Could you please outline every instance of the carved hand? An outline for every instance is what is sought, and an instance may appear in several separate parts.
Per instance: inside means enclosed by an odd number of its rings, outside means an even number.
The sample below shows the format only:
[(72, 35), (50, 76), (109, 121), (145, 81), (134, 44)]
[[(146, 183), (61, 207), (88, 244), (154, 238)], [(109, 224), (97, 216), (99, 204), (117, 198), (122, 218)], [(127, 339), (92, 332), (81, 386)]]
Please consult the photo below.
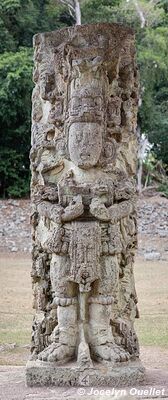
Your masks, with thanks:
[(91, 215), (92, 215), (96, 218), (102, 221), (110, 221), (111, 218), (110, 217), (108, 210), (104, 204), (102, 203), (101, 202), (99, 198), (93, 198), (91, 203), (90, 206), (90, 211)]
[(67, 222), (73, 220), (82, 215), (84, 211), (84, 207), (82, 203), (82, 199), (81, 195), (76, 195), (78, 196), (75, 196), (68, 206), (65, 208), (63, 213), (61, 217), (61, 218), (63, 222)]
[(121, 219), (128, 216), (129, 215), (133, 212), (134, 208), (133, 203), (130, 201), (124, 201), (118, 204), (115, 204), (109, 207), (108, 209), (110, 217), (111, 222), (114, 224)]
[(62, 207), (58, 205), (54, 205), (50, 203), (47, 201), (42, 201), (39, 205), (38, 203), (37, 209), (40, 215), (48, 218), (54, 222), (57, 223), (61, 223), (61, 216), (63, 209)]

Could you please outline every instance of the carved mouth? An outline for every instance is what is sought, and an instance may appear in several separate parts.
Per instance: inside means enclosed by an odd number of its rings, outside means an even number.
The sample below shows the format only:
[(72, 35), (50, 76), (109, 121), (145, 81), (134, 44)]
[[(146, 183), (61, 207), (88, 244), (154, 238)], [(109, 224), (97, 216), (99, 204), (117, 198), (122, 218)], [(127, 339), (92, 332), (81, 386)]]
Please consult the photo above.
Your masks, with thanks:
[(85, 153), (84, 153), (80, 154), (81, 161), (82, 160), (83, 160), (87, 159), (91, 157), (91, 155), (87, 153), (88, 154)]
[(107, 189), (103, 189), (105, 190), (99, 190), (99, 194), (103, 195), (104, 194), (108, 194), (108, 193)]

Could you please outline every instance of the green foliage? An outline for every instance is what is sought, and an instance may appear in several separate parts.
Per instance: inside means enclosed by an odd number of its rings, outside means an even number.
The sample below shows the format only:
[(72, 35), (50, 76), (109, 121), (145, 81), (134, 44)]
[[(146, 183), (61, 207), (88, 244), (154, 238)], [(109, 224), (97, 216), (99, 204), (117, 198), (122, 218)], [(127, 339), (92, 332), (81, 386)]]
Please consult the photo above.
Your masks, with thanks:
[[(158, 191), (160, 187), (163, 187), (163, 192), (165, 187), (166, 188), (168, 184), (168, 179), (166, 173), (167, 168), (166, 164), (163, 163), (162, 160), (158, 160), (158, 159), (154, 151), (152, 150), (153, 151), (149, 152), (147, 156), (143, 162), (143, 171), (142, 182), (145, 188), (150, 185), (155, 185)], [(160, 186), (157, 185), (159, 184)]]
[[(0, 93), (0, 127), (1, 131), (0, 138), (0, 197), (19, 197), (26, 196), (29, 192), (29, 159), (30, 137), (31, 95), (33, 86), (32, 79), (32, 73), (33, 63), (32, 59), (33, 53), (32, 48), (32, 36), (39, 31), (54, 29), (58, 28), (63, 25), (59, 20), (60, 10), (63, 9), (57, 6), (51, 14), (52, 2), (47, 0), (1, 0), (0, 9)], [(56, 14), (58, 18), (56, 23)]]
[(29, 170), (25, 168), (24, 161), (24, 155), (17, 153), (17, 151), (9, 148), (3, 148), (0, 152), (0, 166), (1, 186), (1, 190), (3, 197), (9, 196), (10, 197), (25, 197), (29, 192)]
[(82, 17), (82, 23), (106, 22), (115, 22), (116, 20), (116, 15), (118, 7), (120, 3), (120, 0), (87, 0), (81, 3), (81, 7)]
[(0, 9), (0, 25), (1, 29), (0, 38), (5, 36), (5, 43), (1, 43), (0, 48), (0, 52), (13, 50), (16, 51), (21, 46), (32, 47), (32, 36), (37, 32), (50, 30), (57, 29), (62, 26), (59, 17), (62, 7), (56, 5), (56, 1), (54, 0), (1, 0)]
[(164, 194), (164, 196), (168, 198), (168, 180), (167, 182), (163, 183), (158, 187), (158, 191)]
[(12, 195), (18, 197), (27, 194), (29, 175), (29, 156), (28, 158), (30, 143), (30, 124), (31, 102), (31, 95), (33, 84), (31, 79), (32, 73), (32, 50), (26, 49), (22, 49), (16, 53), (5, 53), (0, 56), (0, 124), (1, 128), (0, 143), (0, 193), (3, 197)]
[(147, 134), (150, 142), (154, 144), (154, 149), (159, 159), (161, 159), (164, 163), (168, 164), (168, 142), (167, 138), (168, 134), (168, 27), (158, 27), (153, 30), (147, 29), (144, 38), (142, 38), (138, 48), (138, 59), (141, 75), (141, 85), (143, 102), (139, 112), (139, 121), (141, 128), (141, 130)]
[(157, 161), (154, 153), (153, 152), (149, 152), (146, 158), (143, 162), (143, 173), (142, 182), (145, 187), (146, 187), (152, 183), (153, 178), (153, 174), (155, 170), (156, 163)]
[[(140, 31), (141, 22), (135, 6), (135, 2), (132, 0), (86, 0), (81, 3), (82, 15), (82, 22), (86, 23), (106, 21), (111, 22), (116, 22), (126, 24), (134, 28), (137, 33)], [(165, 12), (162, 5), (159, 3), (159, 7), (155, 7), (153, 3), (147, 0), (138, 0), (138, 2), (146, 20), (146, 25), (151, 27), (157, 26), (162, 23), (165, 16)]]

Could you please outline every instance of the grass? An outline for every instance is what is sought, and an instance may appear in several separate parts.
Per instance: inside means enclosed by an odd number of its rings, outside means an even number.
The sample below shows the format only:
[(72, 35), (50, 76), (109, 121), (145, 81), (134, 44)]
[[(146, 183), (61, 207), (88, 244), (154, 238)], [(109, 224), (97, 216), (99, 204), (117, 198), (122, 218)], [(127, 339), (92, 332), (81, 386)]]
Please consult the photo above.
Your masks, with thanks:
[[(8, 343), (16, 344), (16, 346), (23, 346), (30, 343), (31, 337), (31, 327), (33, 314), (32, 305), (32, 297), (30, 273), (31, 263), (30, 257), (20, 256), (12, 256), (1, 255), (0, 260), (0, 344), (10, 344)], [(16, 347), (12, 350), (7, 349), (5, 352), (0, 352), (0, 363), (3, 364), (3, 358), (6, 357), (6, 352), (9, 353), (9, 359), (11, 352), (20, 354), (20, 347)], [(22, 349), (24, 353), (28, 349)]]
[[(29, 354), (29, 349), (22, 347), (30, 343), (32, 318), (33, 317), (31, 280), (30, 276), (31, 262), (30, 257), (23, 256), (1, 255), (0, 260), (0, 344), (15, 343), (16, 347), (12, 350), (8, 349), (0, 352), (0, 364), (19, 365), (25, 364)], [(168, 284), (168, 266), (166, 262), (160, 261), (154, 262), (149, 262), (137, 259), (135, 266), (135, 275), (136, 285), (139, 301), (139, 307), (141, 318), (136, 321), (135, 325), (141, 346), (157, 346), (168, 349), (168, 325), (167, 310), (168, 294), (167, 290)]]
[(168, 334), (167, 336), (168, 328), (167, 308), (168, 298), (168, 293), (167, 289), (168, 285), (168, 263), (161, 261), (153, 261), (151, 262), (147, 261), (137, 260), (135, 266), (135, 274), (136, 286), (139, 300), (140, 318), (141, 319), (137, 320), (135, 325), (136, 329), (139, 339), (141, 345), (152, 346), (159, 346), (163, 347), (168, 348)]

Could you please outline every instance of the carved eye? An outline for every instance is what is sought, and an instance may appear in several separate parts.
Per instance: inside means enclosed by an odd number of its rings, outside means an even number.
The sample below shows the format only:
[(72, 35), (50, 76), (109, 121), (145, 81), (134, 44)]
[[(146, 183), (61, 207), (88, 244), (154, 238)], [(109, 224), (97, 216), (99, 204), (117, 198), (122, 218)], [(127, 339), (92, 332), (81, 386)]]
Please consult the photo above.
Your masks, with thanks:
[(106, 142), (106, 146), (104, 150), (104, 154), (106, 158), (110, 158), (112, 159), (110, 160), (115, 159), (116, 153), (116, 147), (114, 143), (115, 142), (111, 143), (113, 142)]

